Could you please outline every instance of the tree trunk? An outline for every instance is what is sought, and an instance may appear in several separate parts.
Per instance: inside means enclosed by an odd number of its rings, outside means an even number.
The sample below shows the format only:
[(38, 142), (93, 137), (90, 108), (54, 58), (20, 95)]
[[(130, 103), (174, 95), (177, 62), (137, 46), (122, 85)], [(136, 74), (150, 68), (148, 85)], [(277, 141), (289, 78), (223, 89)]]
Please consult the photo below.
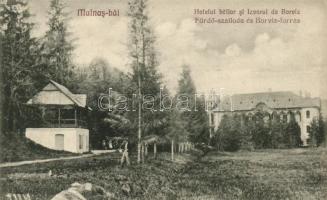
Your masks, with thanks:
[(171, 143), (171, 158), (173, 162), (174, 160), (174, 140), (172, 140)]
[(12, 123), (13, 125), (12, 124), (12, 129), (13, 131), (17, 131), (17, 121), (16, 110), (17, 112), (16, 108), (13, 112), (13, 117), (12, 121), (13, 119)]
[(148, 144), (145, 144), (145, 157), (147, 157), (148, 153)]
[(180, 145), (181, 144), (177, 143), (177, 147), (178, 149), (177, 153), (180, 153)]
[(137, 163), (140, 163), (141, 161), (141, 146), (140, 142), (138, 142), (137, 149), (138, 154), (137, 157)]
[(157, 146), (155, 142), (154, 145), (154, 150), (153, 148), (154, 152), (154, 158), (158, 157), (157, 156)]
[(144, 144), (141, 144), (141, 162), (144, 163)]
[(137, 57), (137, 62), (138, 84), (138, 152), (137, 163), (140, 163), (141, 161), (141, 139), (142, 129), (141, 131), (142, 126), (142, 122), (141, 117), (142, 119), (141, 107), (142, 109), (141, 100), (141, 80), (139, 64), (138, 59)]
[[(138, 94), (139, 98), (138, 109), (139, 109), (138, 116), (138, 129), (139, 135), (138, 133), (139, 143), (141, 139), (141, 133), (142, 123), (141, 119), (142, 115), (141, 110), (142, 107), (141, 102), (141, 77), (139, 65), (139, 60), (137, 55), (137, 63), (138, 81)], [(145, 43), (144, 30), (142, 27), (142, 60), (143, 68), (145, 65)], [(144, 147), (143, 145), (142, 158), (142, 162), (144, 162)]]

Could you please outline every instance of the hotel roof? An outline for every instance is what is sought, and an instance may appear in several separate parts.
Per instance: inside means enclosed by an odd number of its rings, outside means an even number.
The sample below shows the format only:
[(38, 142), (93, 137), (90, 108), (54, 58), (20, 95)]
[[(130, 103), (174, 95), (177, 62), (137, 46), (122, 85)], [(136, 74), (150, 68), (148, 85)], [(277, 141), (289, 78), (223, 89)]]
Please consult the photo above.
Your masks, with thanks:
[(222, 102), (217, 105), (212, 111), (247, 111), (255, 109), (257, 105), (263, 103), (267, 105), (267, 107), (274, 109), (296, 108), (315, 107), (320, 107), (320, 99), (318, 98), (303, 97), (295, 94), (293, 92), (285, 91), (281, 91), (277, 92), (269, 92), (255, 93), (241, 94), (237, 94), (230, 96), (225, 96), (222, 101)]

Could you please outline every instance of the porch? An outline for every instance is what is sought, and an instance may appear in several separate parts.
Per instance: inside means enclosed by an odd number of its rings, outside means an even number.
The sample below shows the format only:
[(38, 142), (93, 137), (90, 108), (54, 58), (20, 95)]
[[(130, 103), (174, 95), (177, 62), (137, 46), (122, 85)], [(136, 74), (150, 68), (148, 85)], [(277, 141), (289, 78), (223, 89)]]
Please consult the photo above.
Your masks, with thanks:
[(40, 123), (40, 127), (47, 128), (87, 128), (87, 111), (84, 109), (79, 107), (73, 106), (43, 106), (42, 108), (41, 106), (42, 118), (42, 123)]

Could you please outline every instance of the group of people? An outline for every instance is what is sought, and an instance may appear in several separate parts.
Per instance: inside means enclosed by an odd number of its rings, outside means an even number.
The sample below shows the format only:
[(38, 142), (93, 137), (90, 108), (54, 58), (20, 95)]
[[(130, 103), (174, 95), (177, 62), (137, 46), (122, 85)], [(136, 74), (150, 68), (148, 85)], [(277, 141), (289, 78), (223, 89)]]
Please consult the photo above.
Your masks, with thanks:
[(104, 139), (102, 142), (102, 146), (104, 150), (113, 149), (113, 144), (112, 140)]

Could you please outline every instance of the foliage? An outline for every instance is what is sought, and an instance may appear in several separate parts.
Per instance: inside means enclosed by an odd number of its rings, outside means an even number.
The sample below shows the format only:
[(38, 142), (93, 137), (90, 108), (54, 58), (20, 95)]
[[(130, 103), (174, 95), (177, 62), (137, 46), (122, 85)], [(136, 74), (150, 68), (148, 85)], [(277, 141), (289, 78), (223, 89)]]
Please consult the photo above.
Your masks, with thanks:
[(70, 40), (71, 34), (68, 30), (68, 15), (65, 10), (65, 6), (62, 0), (51, 0), (49, 9), (48, 14), (49, 15), (48, 28), (42, 41), (41, 49), (42, 53), (42, 64), (48, 68), (46, 75), (49, 79), (52, 79), (60, 83), (69, 87), (69, 84), (73, 75), (73, 64), (71, 60), (72, 53), (73, 49), (72, 38)]
[(2, 133), (16, 131), (23, 128), (24, 123), (18, 123), (29, 119), (29, 117), (23, 112), (24, 104), (32, 94), (34, 94), (37, 88), (38, 84), (45, 80), (40, 78), (42, 73), (43, 73), (36, 59), (39, 54), (37, 40), (30, 35), (34, 24), (30, 22), (30, 13), (28, 9), (28, 5), (26, 1), (8, 1), (6, 5), (1, 6), (0, 15), (0, 27), (2, 52), (1, 67), (1, 71), (2, 111), (1, 116), (2, 124), (1, 131)]
[(279, 115), (275, 115), (271, 122), (271, 147), (274, 148), (285, 148), (284, 132), (285, 128), (285, 124), (281, 123)]
[(180, 112), (174, 109), (170, 114), (169, 127), (169, 131), (167, 135), (168, 138), (175, 141), (176, 142), (183, 142), (187, 141), (189, 133), (186, 128), (187, 124), (188, 123), (180, 118), (182, 117)]
[(254, 143), (254, 147), (259, 149), (262, 148), (269, 148), (270, 146), (271, 139), (270, 134), (269, 122), (266, 121), (267, 113), (258, 111), (253, 116), (253, 118), (255, 126), (252, 132), (252, 139)]
[(233, 151), (239, 150), (241, 146), (241, 133), (239, 128), (240, 126), (240, 122), (237, 115), (233, 116), (224, 115), (222, 119), (221, 124), (216, 132), (215, 136), (217, 147), (220, 150)]
[(298, 124), (295, 120), (294, 116), (290, 115), (290, 120), (286, 122), (280, 120), (280, 116), (276, 115), (271, 119), (267, 113), (262, 111), (257, 111), (256, 113), (247, 115), (245, 114), (240, 115), (234, 114), (230, 116), (224, 115), (222, 120), (215, 134), (214, 143), (218, 150), (230, 150), (234, 151), (240, 149), (250, 149), (254, 148), (258, 149), (269, 148), (294, 148), (302, 145), (300, 128)]
[[(90, 133), (90, 142), (93, 148), (101, 148), (101, 143), (106, 137), (123, 136), (131, 136), (131, 126), (129, 121), (127, 118), (127, 113), (123, 111), (119, 111), (109, 112), (108, 103), (110, 97), (111, 104), (114, 104), (115, 99), (121, 94), (124, 94), (128, 92), (131, 82), (127, 75), (117, 69), (112, 67), (104, 58), (100, 57), (93, 59), (89, 65), (85, 67), (81, 67), (77, 70), (73, 80), (73, 82), (78, 83), (73, 90), (77, 93), (82, 93), (87, 95), (87, 105), (93, 109), (89, 113), (88, 122)], [(102, 107), (99, 107), (99, 99), (101, 96), (105, 96)], [(109, 97), (109, 90), (111, 88), (111, 93)]]
[(205, 109), (206, 109), (206, 102), (204, 98), (205, 97), (197, 97), (196, 103), (197, 103), (196, 111), (192, 111), (194, 112), (191, 119), (188, 122), (188, 128), (190, 132), (189, 137), (189, 141), (196, 144), (199, 143), (203, 143), (208, 144), (210, 143), (209, 132), (209, 122), (208, 115)]
[(132, 84), (127, 94), (129, 99), (132, 100), (136, 96), (136, 102), (137, 108), (131, 108), (128, 110), (134, 110), (127, 113), (127, 117), (131, 122), (134, 132), (137, 133), (138, 145), (138, 162), (141, 162), (141, 146), (140, 141), (144, 136), (154, 134), (166, 135), (168, 117), (168, 113), (159, 111), (160, 109), (160, 89), (162, 85), (161, 80), (161, 75), (156, 68), (159, 64), (157, 57), (157, 52), (155, 48), (155, 36), (150, 23), (147, 11), (147, 0), (128, 0), (128, 6), (129, 28), (129, 56), (132, 72), (130, 75)]
[(301, 136), (301, 130), (298, 124), (295, 120), (294, 115), (291, 115), (290, 118), (289, 122), (287, 123), (285, 135), (285, 144), (287, 144), (289, 148), (300, 147), (298, 146), (302, 145)]
[(244, 114), (242, 114), (238, 116), (240, 121), (240, 125), (239, 129), (240, 133), (240, 141), (241, 139), (240, 145), (240, 149), (246, 150), (250, 150), (250, 151), (254, 149), (254, 146), (252, 138), (252, 133), (255, 127), (255, 125), (254, 121), (250, 120), (249, 117)]
[(325, 124), (321, 115), (320, 114), (319, 119), (315, 118), (312, 121), (310, 125), (309, 138), (311, 147), (312, 146), (321, 146), (325, 141)]
[(174, 107), (180, 112), (180, 120), (185, 122), (184, 130), (188, 133), (187, 140), (188, 140), (194, 143), (209, 143), (209, 131), (208, 118), (207, 114), (205, 110), (205, 101), (204, 97), (198, 96), (193, 80), (191, 76), (191, 71), (188, 65), (182, 65), (182, 71), (181, 76), (178, 82), (178, 89), (175, 100), (176, 100)]
[[(27, 1), (20, 0), (16, 1), (8, 1), (7, 4), (1, 7), (0, 13), (2, 44), (3, 49), (1, 62), (2, 90), (3, 94), (2, 105), (2, 133), (22, 132), (26, 125), (38, 117), (34, 112), (31, 118), (30, 112), (25, 112), (27, 107), (23, 104), (51, 79), (58, 80), (63, 83), (67, 83), (72, 74), (71, 67), (70, 57), (72, 49), (71, 44), (67, 39), (68, 35), (63, 9), (63, 4), (57, 0), (51, 2), (49, 13), (50, 17), (49, 22), (49, 28), (44, 39), (40, 40), (31, 36), (34, 25), (30, 19), (30, 14)], [(63, 81), (63, 76), (66, 81)]]

